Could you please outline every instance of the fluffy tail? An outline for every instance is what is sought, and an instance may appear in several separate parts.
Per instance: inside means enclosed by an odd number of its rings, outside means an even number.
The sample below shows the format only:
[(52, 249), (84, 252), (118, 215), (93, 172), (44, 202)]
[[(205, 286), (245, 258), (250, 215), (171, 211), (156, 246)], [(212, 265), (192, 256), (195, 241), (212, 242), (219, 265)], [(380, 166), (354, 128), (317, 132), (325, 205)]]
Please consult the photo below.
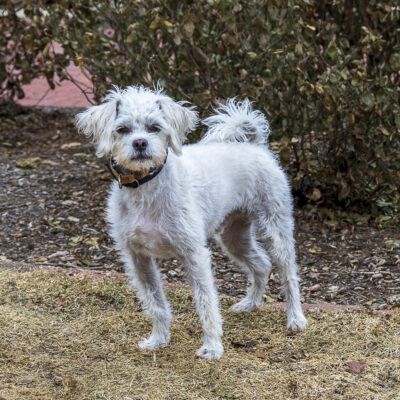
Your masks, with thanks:
[(215, 114), (202, 121), (208, 127), (208, 131), (200, 142), (206, 143), (215, 142), (250, 142), (261, 145), (267, 145), (268, 141), (268, 136), (270, 132), (270, 126), (263, 113), (252, 108), (251, 102), (247, 99), (243, 101), (236, 101), (235, 98), (227, 99), (227, 105), (219, 104)]

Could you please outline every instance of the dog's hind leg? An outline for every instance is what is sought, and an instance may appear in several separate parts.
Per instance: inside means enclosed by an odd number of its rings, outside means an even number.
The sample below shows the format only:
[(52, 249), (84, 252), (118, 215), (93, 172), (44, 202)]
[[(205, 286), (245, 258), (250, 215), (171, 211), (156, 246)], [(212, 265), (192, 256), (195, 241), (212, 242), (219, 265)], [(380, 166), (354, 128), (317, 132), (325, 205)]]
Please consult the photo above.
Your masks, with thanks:
[(248, 312), (253, 310), (260, 306), (266, 287), (271, 268), (271, 263), (269, 257), (263, 248), (259, 246), (255, 239), (251, 220), (247, 215), (239, 213), (234, 213), (226, 219), (217, 237), (222, 247), (228, 255), (245, 268), (248, 273), (250, 284), (245, 297), (240, 301), (231, 307), (231, 310), (235, 312)]
[(141, 350), (153, 350), (160, 347), (164, 347), (168, 345), (170, 337), (169, 328), (172, 318), (172, 314), (161, 284), (160, 274), (155, 264), (153, 259), (145, 255), (135, 253), (128, 249), (122, 252), (122, 257), (125, 264), (125, 271), (128, 276), (131, 285), (135, 288), (145, 313), (152, 321), (153, 325), (150, 337), (142, 339), (138, 345)]
[(280, 217), (270, 218), (265, 227), (265, 244), (274, 264), (278, 267), (281, 277), (281, 281), (284, 290), (287, 303), (287, 328), (297, 331), (303, 331), (307, 325), (307, 321), (303, 313), (301, 305), (300, 296), (298, 269), (295, 258), (295, 250), (293, 234), (293, 222), (290, 216), (278, 216)]
[(201, 247), (192, 251), (185, 255), (184, 260), (187, 276), (193, 291), (196, 307), (203, 330), (204, 335), (203, 340), (203, 344), (196, 354), (198, 357), (206, 359), (220, 359), (223, 353), (223, 347), (221, 339), (222, 333), (222, 319), (219, 308), (218, 301), (218, 295), (211, 269), (211, 260), (209, 252), (205, 247)]

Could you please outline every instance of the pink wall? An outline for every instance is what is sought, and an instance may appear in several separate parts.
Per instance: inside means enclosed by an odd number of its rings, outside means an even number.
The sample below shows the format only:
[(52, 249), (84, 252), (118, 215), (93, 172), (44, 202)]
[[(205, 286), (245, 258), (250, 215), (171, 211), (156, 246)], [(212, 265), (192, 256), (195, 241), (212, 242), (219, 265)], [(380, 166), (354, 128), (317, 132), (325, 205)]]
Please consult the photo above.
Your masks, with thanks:
[[(55, 89), (51, 90), (45, 78), (36, 78), (28, 85), (24, 85), (23, 88), (25, 95), (23, 99), (17, 101), (18, 104), (32, 106), (36, 105), (41, 106), (74, 107), (88, 107), (90, 104), (81, 91), (72, 82), (68, 81), (58, 82)], [(68, 73), (78, 82), (81, 87), (89, 88), (92, 86), (91, 82), (87, 77), (83, 75), (79, 67), (72, 65), (67, 68)]]

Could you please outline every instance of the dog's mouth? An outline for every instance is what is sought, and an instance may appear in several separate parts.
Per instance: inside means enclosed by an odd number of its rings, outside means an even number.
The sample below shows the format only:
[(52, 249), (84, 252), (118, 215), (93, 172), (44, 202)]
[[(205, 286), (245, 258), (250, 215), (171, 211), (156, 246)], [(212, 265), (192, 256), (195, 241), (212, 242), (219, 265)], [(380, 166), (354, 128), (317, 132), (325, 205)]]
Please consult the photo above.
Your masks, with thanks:
[(149, 155), (143, 154), (135, 154), (135, 155), (131, 157), (132, 162), (133, 161), (137, 161), (142, 162), (151, 160), (153, 158)]

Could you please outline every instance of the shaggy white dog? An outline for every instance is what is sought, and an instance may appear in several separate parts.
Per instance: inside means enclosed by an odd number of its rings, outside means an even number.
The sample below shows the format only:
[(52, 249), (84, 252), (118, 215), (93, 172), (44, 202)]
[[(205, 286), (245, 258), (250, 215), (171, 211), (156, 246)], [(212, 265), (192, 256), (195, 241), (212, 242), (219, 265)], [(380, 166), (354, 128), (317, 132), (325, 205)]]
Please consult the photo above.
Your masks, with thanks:
[(211, 268), (207, 239), (214, 236), (226, 252), (247, 271), (250, 283), (246, 296), (230, 309), (235, 312), (249, 312), (261, 304), (271, 268), (271, 261), (279, 268), (287, 300), (287, 328), (294, 330), (305, 330), (306, 321), (301, 308), (293, 234), (292, 199), (287, 178), (267, 145), (269, 125), (261, 112), (253, 110), (249, 101), (236, 102), (232, 99), (225, 105), (220, 105), (215, 114), (203, 121), (210, 129), (198, 144), (182, 146), (186, 133), (194, 128), (198, 119), (195, 111), (181, 102), (175, 102), (160, 91), (131, 86), (124, 90), (116, 88), (108, 94), (103, 104), (91, 107), (76, 117), (77, 128), (88, 136), (92, 136), (99, 156), (112, 154), (111, 171), (118, 182), (113, 183), (108, 203), (107, 216), (112, 235), (124, 261), (126, 272), (142, 303), (145, 313), (153, 320), (152, 334), (139, 342), (140, 349), (154, 349), (168, 345), (170, 338), (169, 328), (172, 318), (170, 307), (163, 290), (155, 259), (175, 257), (181, 261), (194, 294), (195, 302), (204, 333), (203, 344), (195, 355), (207, 359), (218, 359), (223, 355), (222, 334), (222, 320), (219, 309), (217, 292)]

